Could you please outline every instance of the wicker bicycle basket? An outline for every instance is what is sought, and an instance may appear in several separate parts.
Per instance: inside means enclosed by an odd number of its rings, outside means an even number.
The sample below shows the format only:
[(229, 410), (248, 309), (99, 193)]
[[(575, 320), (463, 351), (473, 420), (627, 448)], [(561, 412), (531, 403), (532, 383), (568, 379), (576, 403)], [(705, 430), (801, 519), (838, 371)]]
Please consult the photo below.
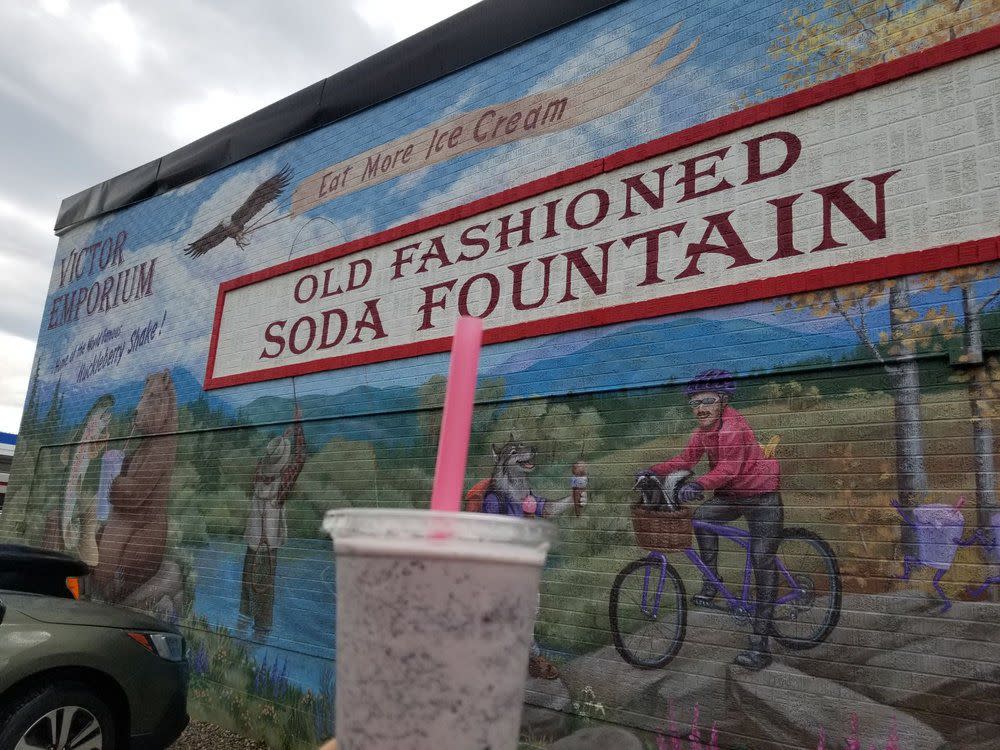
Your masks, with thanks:
[(634, 504), (631, 509), (632, 523), (638, 546), (651, 551), (672, 552), (683, 550), (691, 546), (692, 534), (692, 508), (684, 507), (676, 511), (654, 510), (642, 505)]

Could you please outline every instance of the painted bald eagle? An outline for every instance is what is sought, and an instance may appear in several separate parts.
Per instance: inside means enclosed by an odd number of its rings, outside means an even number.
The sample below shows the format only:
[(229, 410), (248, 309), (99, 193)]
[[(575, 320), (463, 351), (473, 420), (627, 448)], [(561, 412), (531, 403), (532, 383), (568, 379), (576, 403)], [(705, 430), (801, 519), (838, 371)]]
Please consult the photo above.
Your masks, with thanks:
[(270, 203), (275, 200), (290, 183), (292, 171), (287, 165), (283, 169), (258, 185), (240, 207), (235, 211), (227, 222), (221, 222), (208, 232), (185, 248), (184, 253), (193, 258), (199, 257), (228, 239), (232, 239), (241, 250), (245, 250), (249, 243), (249, 235), (258, 228), (256, 224), (248, 223)]

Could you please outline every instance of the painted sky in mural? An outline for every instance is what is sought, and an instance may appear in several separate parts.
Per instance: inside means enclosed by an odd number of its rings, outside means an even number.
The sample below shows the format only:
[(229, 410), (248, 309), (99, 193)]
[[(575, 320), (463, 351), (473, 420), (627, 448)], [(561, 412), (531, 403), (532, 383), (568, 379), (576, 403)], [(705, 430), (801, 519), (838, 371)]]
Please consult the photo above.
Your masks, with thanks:
[[(291, 164), (293, 185), (308, 177), (310, 160), (301, 157), (322, 148), (331, 164), (378, 147), (393, 129), (393, 111), (380, 105), (348, 125), (340, 124), (274, 150), (243, 167), (200, 180), (165, 196), (72, 231), (62, 238), (40, 335), (49, 356), (39, 363), (39, 391), (44, 397), (59, 380), (63, 388), (83, 396), (99, 394), (98, 374), (121, 382), (123, 374), (133, 373), (137, 389), (145, 372), (163, 366), (181, 367), (200, 381), (204, 369), (214, 301), (205, 297), (201, 283), (207, 277), (223, 280), (385, 229), (426, 212), (425, 205), (458, 204), (534, 174), (527, 151), (512, 143), (465, 155), (461, 160), (431, 166), (331, 202), (304, 214), (258, 228), (245, 252), (228, 242), (195, 264), (181, 252), (230, 215), (262, 183)], [(696, 46), (686, 61), (643, 96), (642, 106), (632, 105), (559, 133), (538, 137), (546, 153), (546, 172), (577, 163), (582, 155), (605, 152), (648, 140), (651, 135), (670, 132), (712, 114), (722, 114), (736, 94), (740, 77), (763, 50), (745, 52), (746, 64), (722, 69)], [(506, 101), (543, 92), (608, 70), (626, 55), (652, 45), (679, 22), (681, 26), (663, 60), (690, 46), (711, 27), (711, 3), (696, 15), (679, 19), (663, 9), (658, 12), (659, 21), (633, 28), (628, 35), (631, 49), (621, 50), (621, 35), (602, 32), (596, 19), (585, 19), (572, 33), (585, 41), (578, 45), (554, 45), (530, 54), (543, 56), (546, 72), (533, 79), (513, 81), (504, 90)], [(402, 98), (398, 104), (422, 114), (407, 119), (408, 128), (395, 127), (401, 138), (423, 117), (428, 125), (497, 103), (497, 96), (466, 70)], [(87, 248), (125, 231), (127, 237), (115, 264), (100, 271), (100, 247), (92, 270)], [(57, 269), (73, 249), (86, 254), (76, 285), (63, 285)], [(265, 223), (289, 212), (291, 196), (287, 191), (255, 217)], [(219, 400), (237, 405), (251, 401), (265, 390), (242, 388), (219, 394)], [(347, 371), (325, 381), (332, 390), (352, 388), (361, 376)], [(493, 352), (497, 360), (529, 355), (532, 346)], [(713, 112), (705, 113), (702, 92), (709, 81), (713, 88)], [(81, 297), (58, 299), (85, 284), (93, 313)], [(420, 366), (443, 372), (443, 358), (435, 357)], [(133, 289), (143, 262), (146, 266), (141, 296)], [(73, 312), (69, 324), (63, 312), (52, 313), (54, 304)], [(504, 52), (507, 62), (516, 61), (523, 51)], [(114, 286), (104, 293), (111, 276)], [(181, 401), (189, 396), (179, 388)]]
[[(254, 228), (243, 251), (232, 240), (218, 245), (207, 257), (191, 259), (179, 251), (197, 244), (269, 180), (292, 164), (287, 181), (296, 186), (308, 178), (307, 161), (297, 157), (322, 145), (324, 152), (350, 159), (366, 150), (364, 131), (391, 132), (391, 116), (381, 107), (363, 115), (374, 127), (337, 125), (267, 154), (242, 171), (211, 176), (159, 199), (156, 208), (143, 203), (93, 227), (76, 229), (63, 239), (61, 256), (50, 289), (42, 335), (53, 361), (39, 363), (42, 394), (58, 380), (73, 392), (95, 393), (94, 374), (134, 373), (137, 381), (142, 373), (159, 366), (180, 366), (199, 380), (204, 370), (214, 300), (206, 299), (200, 282), (208, 276), (224, 280), (370, 234), (421, 214), (423, 206), (465, 202), (503, 184), (503, 175), (533, 175), (518, 144), (500, 146), (464, 156), (458, 175), (453, 164), (444, 163), (422, 169), (325, 204), (296, 217), (283, 218), (291, 208), (289, 190), (259, 208), (246, 222)], [(747, 46), (746, 61), (719, 70), (717, 61), (694, 45), (697, 38), (715, 27), (702, 14), (680, 20), (663, 13), (661, 28), (652, 23), (631, 33), (633, 51), (664, 47), (663, 41), (691, 56), (643, 96), (655, 101), (614, 111), (563, 132), (542, 136), (548, 171), (580, 162), (581, 155), (598, 154), (671, 132), (709, 116), (723, 113), (746, 89), (740, 83), (761, 51)], [(614, 68), (623, 52), (598, 32), (584, 47), (551, 62), (551, 71), (532, 81), (512, 82), (510, 96), (534, 95)], [(405, 98), (404, 104), (426, 112), (428, 126), (464, 111), (478, 111), (496, 103), (468, 73), (459, 73)], [(532, 344), (496, 346), (484, 363), (531, 356)], [(100, 253), (110, 237), (127, 237), (107, 274), (100, 270)], [(217, 393), (218, 398), (238, 406), (265, 392), (252, 387)], [(356, 386), (360, 375), (348, 372), (327, 376), (326, 386), (334, 390)], [(80, 259), (70, 273), (79, 283), (69, 289), (65, 270), (75, 251)], [(757, 96), (779, 93), (772, 77), (757, 82), (763, 85)], [(433, 357), (418, 366), (441, 372), (444, 358)], [(847, 326), (829, 323), (833, 334), (850, 338)], [(434, 101), (454, 102), (444, 110), (434, 110)], [(811, 326), (786, 317), (780, 325)], [(536, 54), (559, 56), (559, 45)], [(712, 97), (699, 96), (710, 82)], [(681, 23), (675, 37), (664, 33)], [(183, 342), (184, 352), (178, 359), (177, 342)], [(611, 333), (595, 330), (587, 339)], [(579, 34), (589, 34), (586, 19)], [(517, 50), (504, 54), (516, 60)], [(127, 322), (121, 319), (128, 303)]]

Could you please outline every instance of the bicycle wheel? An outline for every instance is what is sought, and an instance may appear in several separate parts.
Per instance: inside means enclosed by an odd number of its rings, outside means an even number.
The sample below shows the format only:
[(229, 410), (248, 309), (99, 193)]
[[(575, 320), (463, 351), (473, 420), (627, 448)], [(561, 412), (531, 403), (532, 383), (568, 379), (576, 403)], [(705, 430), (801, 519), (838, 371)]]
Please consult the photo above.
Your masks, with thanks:
[[(660, 562), (654, 559), (642, 559), (628, 564), (618, 575), (610, 591), (609, 608), (611, 631), (615, 647), (624, 660), (635, 667), (651, 669), (664, 667), (678, 652), (683, 642), (686, 628), (686, 595), (682, 580), (674, 568), (666, 563), (658, 608), (653, 606), (663, 569)], [(644, 590), (646, 602), (644, 607), (643, 600)]]
[[(817, 646), (825, 640), (836, 626), (840, 616), (842, 592), (839, 568), (835, 555), (827, 543), (817, 534), (801, 528), (783, 529), (777, 552), (779, 563), (779, 581), (771, 633), (779, 643), (789, 649), (802, 650)], [(789, 577), (796, 582), (793, 586)]]

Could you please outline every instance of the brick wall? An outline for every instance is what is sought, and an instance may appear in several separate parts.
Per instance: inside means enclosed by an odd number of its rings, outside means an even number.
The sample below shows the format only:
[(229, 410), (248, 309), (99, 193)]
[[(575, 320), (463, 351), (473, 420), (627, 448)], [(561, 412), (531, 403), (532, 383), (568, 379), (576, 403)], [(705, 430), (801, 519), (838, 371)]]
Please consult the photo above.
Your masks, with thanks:
[[(532, 491), (555, 500), (568, 494), (571, 465), (585, 460), (590, 474), (587, 510), (558, 518), (561, 536), (544, 576), (536, 639), (562, 677), (528, 682), (525, 739), (541, 747), (589, 722), (613, 722), (647, 738), (670, 731), (672, 711), (686, 734), (695, 705), (729, 746), (815, 748), (821, 730), (840, 743), (857, 713), (863, 746), (897, 735), (904, 748), (991, 748), (997, 731), (996, 590), (998, 513), (995, 480), (998, 207), (999, 197), (996, 3), (831, 3), (813, 13), (792, 4), (626, 1), (476, 65), (177, 190), (75, 228), (60, 238), (11, 485), (0, 526), (3, 537), (72, 550), (96, 566), (91, 593), (177, 620), (191, 639), (193, 713), (282, 745), (308, 747), (332, 732), (334, 595), (332, 559), (317, 524), (331, 506), (423, 507), (429, 493), (447, 360), (444, 339), (467, 280), (492, 273), (501, 287), (487, 326), (467, 485), (493, 472), (492, 447), (514, 438), (536, 450)], [(680, 452), (695, 426), (683, 385), (709, 367), (733, 372), (736, 407), (780, 467), (785, 526), (825, 538), (840, 566), (840, 617), (821, 645), (802, 651), (774, 642), (774, 664), (756, 673), (731, 664), (748, 642), (749, 625), (716, 610), (690, 610), (685, 642), (672, 662), (641, 670), (626, 660), (638, 622), (620, 619), (617, 649), (608, 607), (620, 571), (647, 553), (637, 545), (629, 513), (635, 472)], [(400, 152), (460, 123), (454, 155), (423, 167), (399, 157), (384, 178), (320, 197), (323, 175), (338, 175), (362, 155)], [(469, 139), (486, 112), (523, 112), (556, 91), (571, 91), (565, 129), (492, 131), (510, 142)], [(778, 631), (805, 630), (833, 601), (817, 551), (800, 540), (778, 550), (816, 584), (810, 606), (778, 605)], [(781, 175), (753, 181), (749, 140), (776, 132), (795, 134), (802, 152)], [(651, 283), (648, 241), (624, 238), (682, 222), (662, 245), (660, 283)], [(456, 263), (463, 231), (484, 223), (489, 252), (480, 260)], [(589, 189), (578, 216), (548, 237), (545, 205), (559, 199), (560, 210)], [(337, 307), (349, 321), (342, 342), (321, 351), (323, 312)], [(520, 262), (525, 299), (541, 298), (550, 255), (551, 301), (518, 311), (509, 295)], [(351, 287), (350, 260), (371, 259), (372, 280), (322, 299), (326, 278)], [(420, 329), (427, 287), (453, 281), (432, 327)], [(535, 230), (530, 242), (504, 243), (498, 233), (531, 208)], [(743, 552), (724, 541), (719, 572), (734, 586), (743, 572)], [(681, 552), (670, 556), (689, 595), (702, 586), (697, 568)], [(789, 142), (771, 139), (762, 153), (761, 170), (778, 172)], [(465, 294), (473, 313), (491, 307), (491, 281), (483, 278)], [(262, 360), (267, 325), (281, 319), (282, 353)], [(935, 545), (925, 505), (959, 529)], [(314, 316), (314, 346), (290, 335), (295, 319)], [(265, 485), (281, 474), (281, 501), (261, 511)], [(393, 279), (397, 249), (412, 244), (415, 260)], [(296, 200), (317, 174), (315, 200), (303, 209)], [(641, 57), (681, 22), (662, 55)], [(123, 514), (125, 487), (141, 511)], [(675, 56), (678, 65), (660, 76), (656, 64)], [(656, 170), (668, 164), (661, 205)], [(646, 193), (623, 183), (641, 173)], [(378, 325), (364, 304), (377, 297)], [(317, 291), (296, 285), (312, 274)]]

